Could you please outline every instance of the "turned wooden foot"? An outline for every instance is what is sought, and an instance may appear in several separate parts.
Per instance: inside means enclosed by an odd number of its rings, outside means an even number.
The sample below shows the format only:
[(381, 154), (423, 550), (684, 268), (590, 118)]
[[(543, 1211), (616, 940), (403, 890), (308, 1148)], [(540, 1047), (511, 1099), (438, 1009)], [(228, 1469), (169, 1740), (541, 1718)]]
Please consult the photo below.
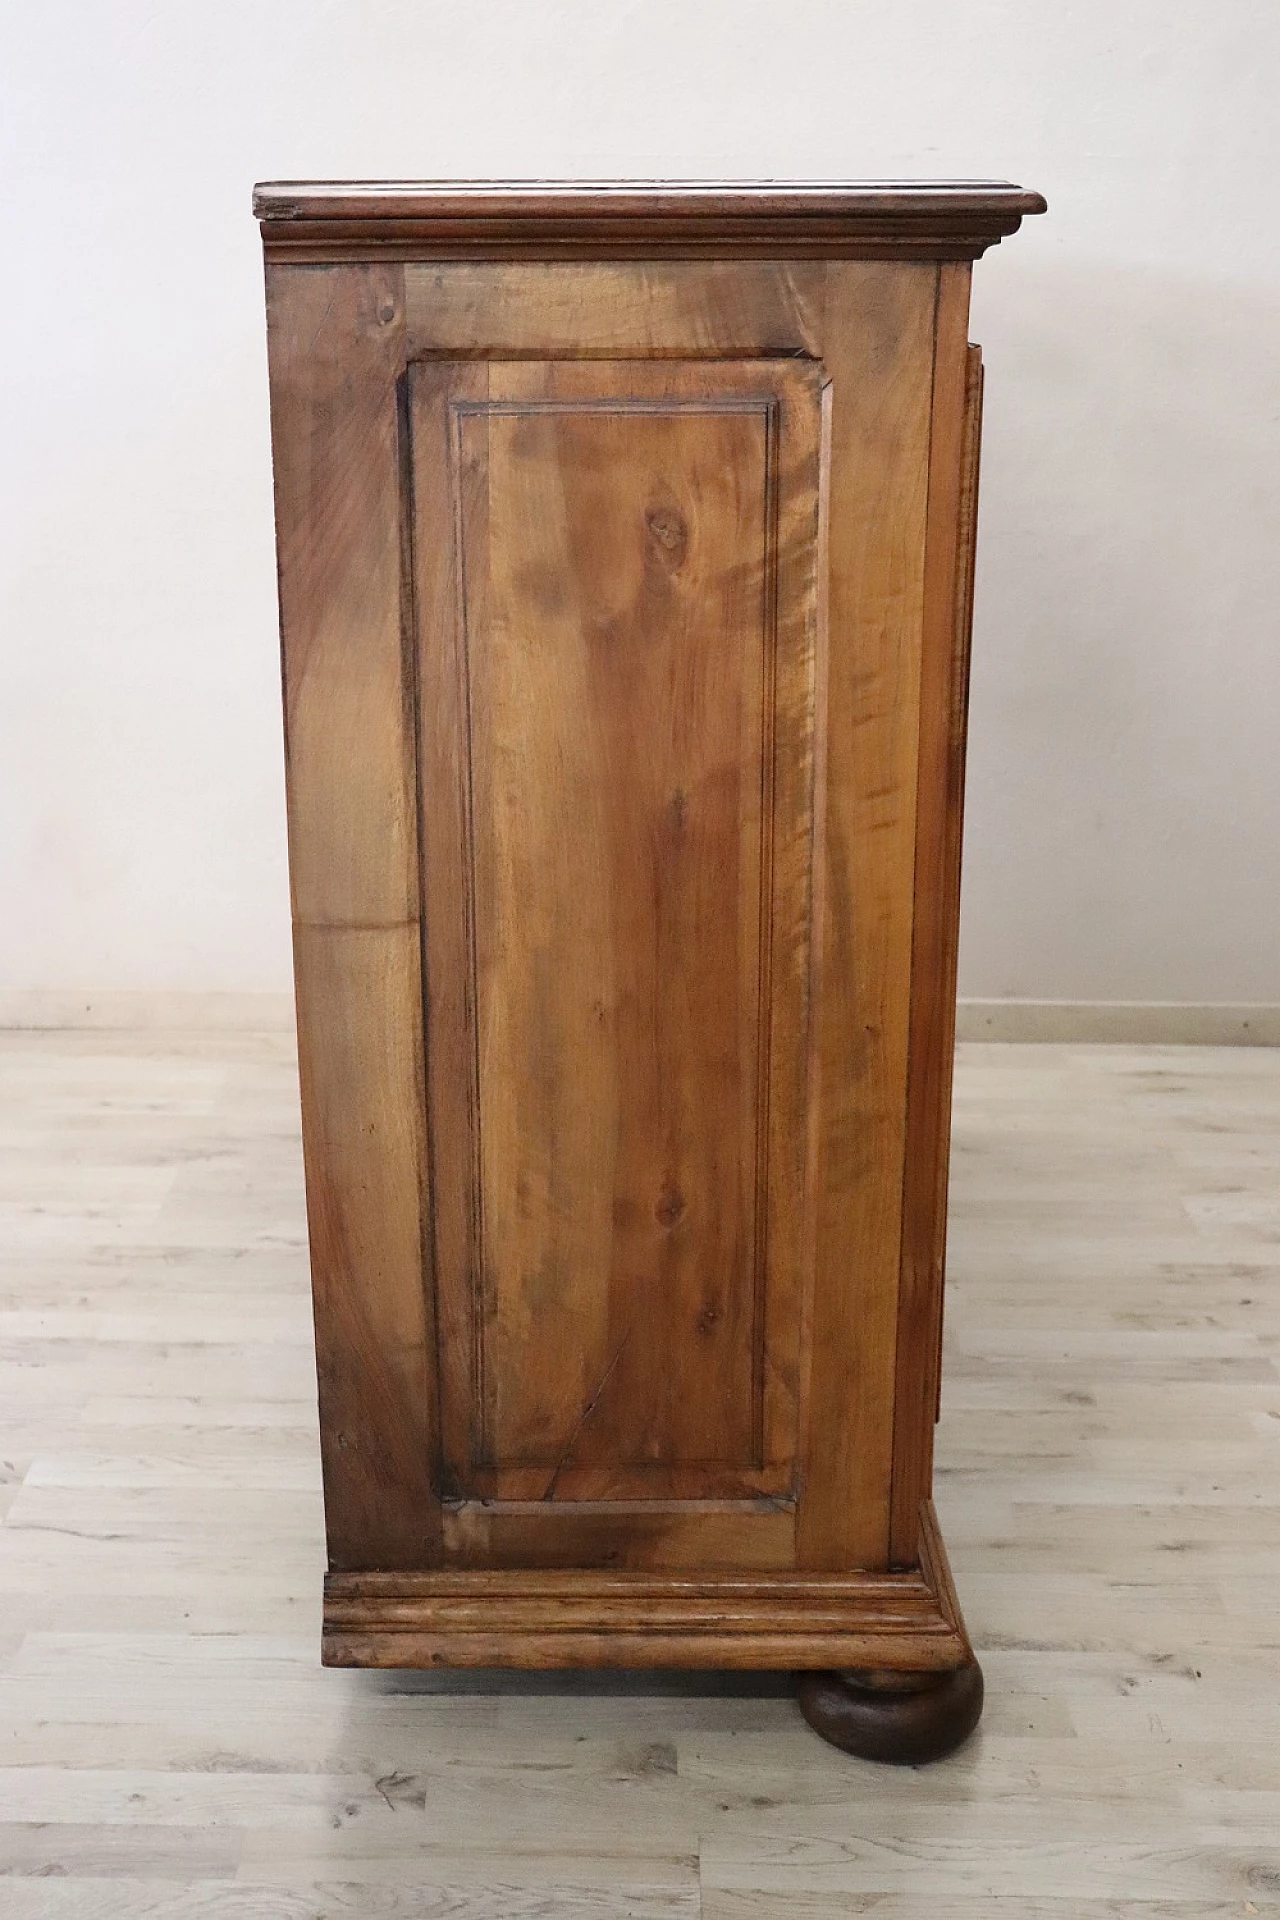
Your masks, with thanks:
[(973, 1732), (981, 1715), (984, 1691), (982, 1671), (976, 1660), (956, 1671), (943, 1673), (907, 1673), (884, 1670), (820, 1671), (799, 1675), (798, 1698), (802, 1713), (813, 1729), (828, 1742), (861, 1758), (893, 1764), (918, 1765), (941, 1758), (959, 1746)]

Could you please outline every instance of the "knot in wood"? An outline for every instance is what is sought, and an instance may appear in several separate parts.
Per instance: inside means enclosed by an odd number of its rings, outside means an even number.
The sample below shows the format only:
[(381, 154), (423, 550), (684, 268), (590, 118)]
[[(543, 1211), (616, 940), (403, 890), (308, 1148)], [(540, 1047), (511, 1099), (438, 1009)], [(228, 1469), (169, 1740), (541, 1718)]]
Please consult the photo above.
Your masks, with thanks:
[(677, 1224), (685, 1212), (685, 1199), (679, 1189), (672, 1182), (666, 1182), (662, 1189), (655, 1207), (655, 1217), (663, 1227), (670, 1228)]
[(677, 568), (683, 563), (688, 543), (688, 528), (684, 517), (676, 508), (669, 506), (650, 507), (645, 516), (647, 529), (662, 554), (673, 568)]

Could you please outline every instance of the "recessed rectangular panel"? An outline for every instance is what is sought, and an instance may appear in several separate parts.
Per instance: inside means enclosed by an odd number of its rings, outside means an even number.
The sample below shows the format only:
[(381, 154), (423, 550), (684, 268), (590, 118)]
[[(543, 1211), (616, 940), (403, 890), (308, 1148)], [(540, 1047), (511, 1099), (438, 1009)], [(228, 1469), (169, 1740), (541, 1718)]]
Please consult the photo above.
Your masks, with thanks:
[(486, 1305), (483, 1456), (488, 1462), (555, 1469), (571, 1447), (574, 1465), (758, 1465), (756, 1302), (759, 1273), (762, 838), (761, 801), (771, 573), (767, 552), (770, 411), (766, 405), (627, 408), (586, 402), (458, 410), (461, 470), (488, 478), (483, 551), (463, 540), (464, 604), (469, 661), (482, 1247)]
[(812, 881), (821, 387), (811, 364), (526, 362), (414, 369), (412, 418), (420, 707), (422, 719), (428, 1045), (446, 1492), (520, 1500), (751, 1497), (787, 1492), (793, 1480), (806, 1282), (805, 1120)]

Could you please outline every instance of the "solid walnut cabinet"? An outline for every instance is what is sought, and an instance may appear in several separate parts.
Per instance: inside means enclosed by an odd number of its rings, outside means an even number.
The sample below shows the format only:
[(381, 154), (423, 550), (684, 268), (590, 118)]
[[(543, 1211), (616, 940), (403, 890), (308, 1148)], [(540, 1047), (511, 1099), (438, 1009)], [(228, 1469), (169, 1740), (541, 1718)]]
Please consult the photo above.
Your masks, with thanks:
[(982, 1694), (929, 1501), (940, 1336), (965, 707), (981, 374), (966, 333), (970, 260), (1044, 203), (1012, 187), (314, 186), (258, 189), (266, 255), (299, 1039), (328, 1538), (323, 1657), (334, 1663), (793, 1667), (813, 1724), (854, 1751), (911, 1759), (946, 1750), (976, 1721)]

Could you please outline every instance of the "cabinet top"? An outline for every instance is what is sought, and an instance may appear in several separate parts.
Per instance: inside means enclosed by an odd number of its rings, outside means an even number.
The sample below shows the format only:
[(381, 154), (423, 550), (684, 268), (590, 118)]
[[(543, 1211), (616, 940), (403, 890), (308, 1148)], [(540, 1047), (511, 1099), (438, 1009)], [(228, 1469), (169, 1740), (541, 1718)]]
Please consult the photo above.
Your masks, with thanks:
[(788, 255), (804, 257), (970, 259), (1017, 229), (1023, 216), (1046, 211), (1044, 197), (1008, 182), (549, 182), (429, 181), (421, 182), (275, 182), (256, 185), (253, 202), (269, 257), (300, 259), (357, 258), (368, 256), (518, 258)]

